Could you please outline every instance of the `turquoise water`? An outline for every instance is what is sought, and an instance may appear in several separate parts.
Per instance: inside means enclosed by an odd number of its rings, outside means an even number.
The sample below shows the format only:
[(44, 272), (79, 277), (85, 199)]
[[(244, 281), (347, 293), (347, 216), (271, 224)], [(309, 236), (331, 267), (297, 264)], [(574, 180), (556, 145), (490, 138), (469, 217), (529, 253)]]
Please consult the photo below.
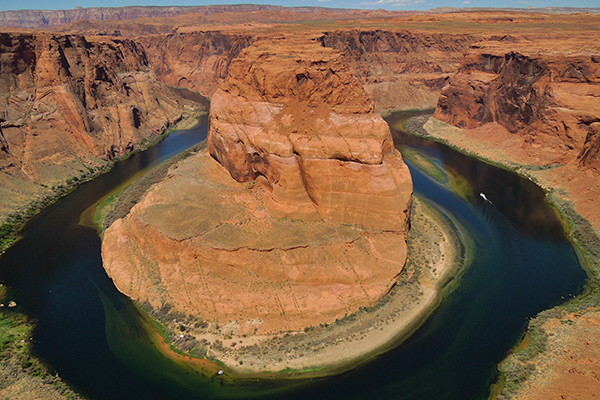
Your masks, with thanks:
[[(0, 258), (0, 280), (10, 287), (9, 296), (17, 302), (19, 310), (38, 320), (34, 335), (34, 351), (78, 391), (92, 399), (201, 399), (205, 398), (358, 399), (484, 399), (497, 375), (496, 366), (522, 335), (528, 318), (581, 292), (586, 278), (554, 212), (543, 200), (544, 193), (533, 184), (513, 174), (457, 153), (443, 146), (394, 132), (397, 147), (409, 146), (439, 166), (447, 178), (437, 181), (409, 163), (417, 195), (445, 209), (459, 222), (473, 243), (473, 263), (458, 279), (457, 286), (416, 332), (398, 346), (348, 372), (327, 378), (290, 382), (245, 382), (241, 385), (228, 385), (215, 378), (206, 378), (189, 363), (173, 361), (158, 351), (148, 331), (148, 323), (131, 302), (117, 291), (103, 270), (100, 255), (100, 240), (94, 230), (78, 224), (80, 214), (113, 188), (149, 165), (160, 161), (204, 139), (206, 135), (206, 119), (198, 129), (174, 133), (153, 148), (117, 164), (114, 170), (94, 181), (85, 184), (38, 215), (26, 228), (24, 238)], [(390, 123), (404, 115), (396, 114), (390, 117)], [(459, 190), (449, 183), (461, 182)]]

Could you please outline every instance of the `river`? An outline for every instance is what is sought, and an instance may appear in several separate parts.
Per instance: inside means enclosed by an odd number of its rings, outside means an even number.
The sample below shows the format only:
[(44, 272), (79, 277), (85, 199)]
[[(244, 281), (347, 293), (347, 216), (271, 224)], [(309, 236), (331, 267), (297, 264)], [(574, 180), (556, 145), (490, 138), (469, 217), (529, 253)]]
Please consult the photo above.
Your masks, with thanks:
[[(173, 133), (154, 147), (116, 164), (114, 169), (93, 181), (84, 184), (40, 213), (24, 229), (23, 238), (0, 258), (0, 281), (9, 287), (8, 297), (17, 303), (18, 310), (37, 320), (33, 336), (35, 353), (44, 360), (73, 388), (91, 399), (162, 399), (245, 398), (250, 397), (292, 399), (320, 398), (335, 399), (485, 399), (497, 374), (497, 365), (522, 336), (528, 318), (577, 294), (582, 290), (586, 277), (554, 211), (544, 201), (544, 193), (532, 183), (512, 173), (463, 155), (442, 145), (413, 137), (392, 129), (397, 147), (419, 154), (442, 171), (442, 177), (432, 177), (409, 161), (416, 195), (450, 212), (460, 223), (473, 244), (473, 261), (439, 306), (416, 332), (393, 349), (350, 371), (332, 377), (293, 382), (245, 382), (240, 386), (223, 384), (218, 378), (206, 378), (190, 363), (179, 362), (159, 351), (152, 339), (152, 327), (131, 302), (116, 290), (102, 268), (99, 238), (95, 230), (79, 224), (80, 215), (109, 192), (141, 171), (206, 138), (207, 122), (205, 117), (196, 129)], [(387, 118), (390, 125), (413, 114), (397, 113)]]

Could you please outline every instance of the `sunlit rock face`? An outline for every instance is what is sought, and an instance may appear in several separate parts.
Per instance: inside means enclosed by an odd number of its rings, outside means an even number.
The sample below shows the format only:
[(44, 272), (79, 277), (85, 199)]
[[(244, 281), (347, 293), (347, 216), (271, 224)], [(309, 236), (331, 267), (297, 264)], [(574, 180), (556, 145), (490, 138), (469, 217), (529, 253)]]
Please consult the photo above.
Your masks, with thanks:
[(266, 206), (272, 215), (310, 220), (320, 219), (361, 225), (366, 227), (396, 231), (406, 231), (412, 185), (408, 171), (393, 144), (387, 123), (373, 109), (373, 102), (350, 73), (347, 64), (339, 52), (319, 46), (315, 41), (287, 40), (265, 40), (245, 49), (231, 65), (229, 77), (213, 97), (208, 144), (211, 155), (225, 167), (234, 179), (240, 182), (262, 180), (270, 191)]
[(514, 41), (491, 41), (473, 46), (464, 57), (457, 72), (442, 91), (435, 114), (436, 118), (462, 128), (473, 129), (494, 123), (522, 144), (514, 151), (528, 151), (533, 163), (558, 163), (565, 164), (580, 159), (582, 168), (594, 166), (594, 123), (600, 122), (600, 102), (596, 101), (600, 93), (600, 60), (593, 46), (584, 46), (581, 39), (576, 42), (565, 40), (537, 41), (534, 45), (528, 41), (515, 39)]
[(48, 193), (50, 187), (57, 186), (106, 160), (131, 151), (145, 139), (163, 133), (167, 126), (182, 115), (183, 103), (166, 86), (159, 82), (148, 66), (146, 55), (142, 48), (130, 39), (86, 38), (82, 35), (21, 32), (0, 32), (0, 218), (16, 210), (33, 197)]
[(241, 52), (229, 67), (229, 77), (212, 98), (208, 152), (198, 154), (173, 167), (165, 180), (154, 187), (126, 218), (117, 221), (105, 232), (102, 250), (105, 268), (119, 289), (132, 298), (159, 307), (167, 303), (183, 313), (218, 322), (224, 331), (235, 334), (258, 334), (294, 330), (334, 321), (363, 307), (375, 304), (394, 285), (406, 262), (408, 218), (412, 197), (412, 184), (408, 169), (394, 148), (388, 128), (357, 81), (349, 73), (343, 57), (335, 50), (324, 48), (315, 40), (285, 37), (259, 41)]

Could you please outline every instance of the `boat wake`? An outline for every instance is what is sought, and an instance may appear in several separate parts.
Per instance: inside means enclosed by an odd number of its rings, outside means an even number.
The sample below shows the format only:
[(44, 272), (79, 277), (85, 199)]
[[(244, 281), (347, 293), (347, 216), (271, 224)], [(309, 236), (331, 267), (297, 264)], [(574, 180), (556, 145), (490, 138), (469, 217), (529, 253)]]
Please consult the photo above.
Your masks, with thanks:
[(483, 201), (490, 202), (488, 203), (493, 204), (486, 196), (483, 192), (480, 192), (480, 196), (485, 200)]

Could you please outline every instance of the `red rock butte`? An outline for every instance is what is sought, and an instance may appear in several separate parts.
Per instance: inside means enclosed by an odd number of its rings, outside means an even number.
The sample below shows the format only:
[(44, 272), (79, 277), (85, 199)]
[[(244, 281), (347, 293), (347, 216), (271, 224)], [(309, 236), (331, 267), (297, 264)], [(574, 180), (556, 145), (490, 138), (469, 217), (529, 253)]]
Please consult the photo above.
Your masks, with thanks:
[(177, 164), (162, 183), (157, 184), (126, 218), (119, 220), (106, 230), (102, 250), (106, 270), (122, 293), (158, 308), (167, 303), (186, 314), (218, 322), (228, 333), (271, 333), (327, 323), (375, 303), (392, 288), (406, 262), (408, 221), (412, 198), (412, 180), (400, 154), (394, 148), (388, 125), (374, 109), (373, 103), (350, 71), (341, 52), (322, 46), (317, 39), (284, 36), (255, 41), (232, 61), (228, 77), (212, 97), (208, 151)]
[(213, 96), (208, 141), (209, 152), (240, 183), (259, 179), (269, 190), (265, 205), (271, 215), (309, 220), (324, 220), (357, 224), (383, 230), (404, 231), (407, 224), (408, 205), (412, 188), (408, 172), (393, 144), (388, 125), (374, 109), (373, 102), (349, 71), (347, 63), (338, 51), (320, 46), (314, 41), (267, 39), (246, 48), (231, 65), (228, 79)]

